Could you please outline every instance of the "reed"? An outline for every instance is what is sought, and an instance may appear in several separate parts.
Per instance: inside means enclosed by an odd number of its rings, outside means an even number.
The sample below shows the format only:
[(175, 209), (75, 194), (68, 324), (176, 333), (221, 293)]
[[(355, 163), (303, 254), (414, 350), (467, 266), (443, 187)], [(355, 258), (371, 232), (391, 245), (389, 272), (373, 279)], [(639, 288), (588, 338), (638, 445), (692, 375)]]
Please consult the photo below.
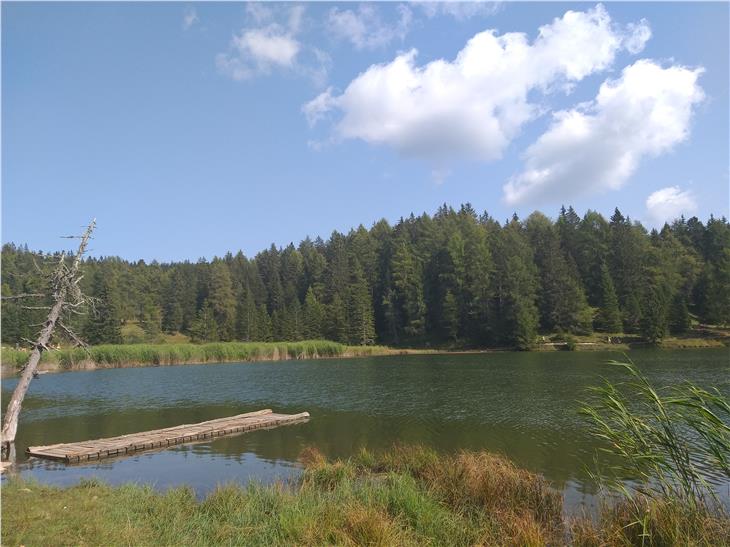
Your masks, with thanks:
[[(381, 346), (349, 346), (326, 340), (308, 340), (295, 342), (225, 342), (201, 344), (183, 343), (151, 344), (128, 344), (92, 346), (85, 350), (81, 348), (67, 348), (47, 351), (42, 354), (41, 363), (55, 364), (64, 369), (74, 369), (88, 362), (100, 366), (151, 365), (163, 365), (197, 363), (210, 363), (294, 359), (304, 359), (369, 356), (393, 353), (391, 349)], [(2, 347), (1, 362), (16, 367), (22, 367), (28, 359), (28, 351)]]

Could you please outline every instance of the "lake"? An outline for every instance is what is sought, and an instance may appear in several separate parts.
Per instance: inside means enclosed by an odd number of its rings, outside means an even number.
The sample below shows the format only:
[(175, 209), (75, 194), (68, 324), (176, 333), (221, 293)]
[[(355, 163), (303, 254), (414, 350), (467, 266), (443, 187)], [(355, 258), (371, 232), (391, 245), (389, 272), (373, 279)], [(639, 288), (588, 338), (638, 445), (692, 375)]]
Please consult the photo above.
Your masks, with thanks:
[[(595, 488), (585, 468), (591, 465), (598, 444), (588, 435), (585, 419), (577, 412), (589, 386), (601, 384), (602, 377), (618, 381), (626, 376), (604, 362), (622, 354), (599, 352), (502, 353), (394, 356), (352, 359), (194, 365), (114, 369), (44, 375), (32, 382), (21, 415), (17, 445), (21, 460), (26, 447), (107, 437), (217, 418), (265, 408), (284, 413), (311, 412), (309, 422), (252, 433), (83, 465), (68, 465), (33, 459), (22, 464), (22, 476), (64, 486), (85, 477), (97, 477), (113, 484), (131, 481), (154, 484), (158, 489), (187, 483), (201, 496), (222, 483), (256, 480), (264, 482), (296, 476), (299, 471), (297, 457), (303, 447), (313, 444), (329, 457), (347, 457), (363, 447), (379, 451), (398, 443), (420, 443), (448, 452), (464, 449), (485, 449), (507, 455), (519, 465), (543, 474), (565, 493), (567, 506), (592, 503)], [(730, 361), (727, 349), (670, 351), (632, 351), (630, 356), (656, 385), (669, 385), (689, 380), (703, 387), (715, 387), (730, 397)], [(709, 473), (722, 495), (727, 500), (730, 484)], [(2, 381), (2, 394), (5, 402), (15, 385), (16, 378)]]

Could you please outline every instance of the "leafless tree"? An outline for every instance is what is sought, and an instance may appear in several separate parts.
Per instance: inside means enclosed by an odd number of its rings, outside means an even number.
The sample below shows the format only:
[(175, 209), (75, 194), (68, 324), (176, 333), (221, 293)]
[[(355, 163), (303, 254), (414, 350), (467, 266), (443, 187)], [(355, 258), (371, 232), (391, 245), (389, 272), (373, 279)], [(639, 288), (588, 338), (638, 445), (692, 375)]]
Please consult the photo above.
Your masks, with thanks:
[[(82, 293), (79, 284), (83, 276), (80, 272), (80, 264), (95, 226), (94, 218), (81, 236), (67, 236), (81, 239), (79, 246), (69, 265), (65, 252), (61, 254), (50, 278), (50, 306), (22, 305), (26, 309), (48, 309), (48, 314), (35, 341), (28, 341), (32, 349), (27, 362), (22, 370), (20, 379), (11, 398), (4, 418), (0, 440), (5, 459), (12, 462), (14, 458), (14, 445), (22, 403), (31, 381), (35, 374), (43, 351), (48, 350), (48, 345), (57, 326), (64, 336), (72, 340), (75, 344), (85, 346), (80, 337), (68, 326), (63, 321), (64, 317), (77, 313), (83, 313), (84, 308), (93, 301)], [(2, 297), (17, 300), (48, 297), (49, 295), (41, 293), (33, 293)]]

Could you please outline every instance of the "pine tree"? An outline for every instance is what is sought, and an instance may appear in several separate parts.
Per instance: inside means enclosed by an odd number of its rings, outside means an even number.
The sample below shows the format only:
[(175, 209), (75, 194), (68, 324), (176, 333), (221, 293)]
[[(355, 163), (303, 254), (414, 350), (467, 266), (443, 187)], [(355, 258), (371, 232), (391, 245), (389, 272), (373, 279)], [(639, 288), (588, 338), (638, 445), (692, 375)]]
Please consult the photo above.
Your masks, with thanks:
[(496, 285), (493, 303), (494, 311), (491, 315), (496, 321), (490, 329), (494, 334), (495, 340), (499, 343), (513, 346), (519, 349), (528, 349), (535, 341), (539, 316), (536, 304), (537, 273), (532, 256), (532, 251), (516, 217), (500, 232), (494, 254), (496, 267)]
[(691, 321), (688, 309), (685, 295), (680, 292), (677, 292), (674, 297), (669, 311), (668, 326), (671, 334), (683, 334), (689, 330), (691, 325)]
[(601, 285), (598, 302), (599, 308), (595, 321), (596, 329), (603, 332), (616, 333), (621, 332), (622, 324), (618, 301), (608, 267), (604, 263), (601, 267)]
[(375, 335), (372, 299), (368, 285), (362, 267), (358, 260), (354, 260), (352, 266), (352, 271), (350, 283), (348, 290), (348, 302), (349, 342), (358, 345), (370, 345), (374, 343)]
[(229, 269), (226, 263), (217, 259), (211, 264), (208, 297), (208, 302), (212, 310), (214, 318), (217, 324), (217, 331), (219, 339), (223, 341), (228, 341), (233, 339), (235, 326), (235, 310), (236, 306), (232, 282)]
[[(542, 328), (548, 331), (558, 330), (582, 334), (590, 331), (590, 313), (585, 295), (579, 281), (576, 269), (572, 267), (561, 248), (557, 232), (548, 218), (540, 213), (533, 213), (528, 219), (526, 224), (540, 278), (540, 289), (538, 295), (538, 302)], [(566, 213), (565, 222), (572, 218), (572, 223), (576, 223), (577, 216), (571, 208), (572, 214)], [(574, 228), (567, 228), (570, 232), (574, 234)]]
[(303, 332), (305, 339), (314, 340), (323, 338), (323, 326), (324, 308), (315, 295), (313, 288), (310, 286), (307, 291), (303, 311)]
[(640, 324), (640, 331), (643, 337), (651, 343), (657, 343), (663, 339), (666, 334), (668, 329), (667, 308), (666, 300), (658, 287), (651, 285), (646, 292), (642, 304), (642, 308)]
[(112, 273), (98, 269), (94, 274), (92, 285), (95, 298), (97, 299), (94, 312), (90, 314), (83, 331), (85, 341), (91, 345), (104, 344), (117, 344), (122, 343), (121, 326), (122, 325), (118, 293), (115, 280)]
[(258, 313), (252, 292), (248, 286), (243, 291), (238, 301), (236, 311), (236, 321), (235, 334), (237, 340), (248, 341), (253, 341), (258, 339)]
[(218, 329), (213, 310), (208, 301), (206, 300), (201, 309), (197, 312), (196, 318), (191, 326), (191, 340), (194, 342), (211, 342), (218, 341)]
[(146, 298), (140, 323), (148, 339), (155, 339), (161, 332), (161, 326), (162, 316), (160, 308), (153, 302), (151, 298)]
[(345, 305), (338, 294), (335, 294), (331, 303), (326, 307), (327, 315), (325, 330), (328, 339), (342, 343), (348, 343), (348, 329), (349, 325)]
[(273, 330), (272, 319), (268, 313), (265, 305), (261, 304), (258, 308), (257, 325), (257, 335), (256, 340), (268, 342), (273, 340)]
[(459, 315), (458, 305), (454, 296), (451, 290), (447, 290), (442, 305), (442, 328), (447, 339), (453, 342), (457, 341), (458, 337), (459, 320), (458, 313)]
[(423, 284), (421, 268), (418, 259), (414, 255), (406, 241), (402, 241), (397, 245), (392, 264), (393, 285), (395, 292), (396, 300), (400, 307), (403, 320), (402, 330), (409, 338), (420, 338), (425, 332), (425, 305), (423, 293)]

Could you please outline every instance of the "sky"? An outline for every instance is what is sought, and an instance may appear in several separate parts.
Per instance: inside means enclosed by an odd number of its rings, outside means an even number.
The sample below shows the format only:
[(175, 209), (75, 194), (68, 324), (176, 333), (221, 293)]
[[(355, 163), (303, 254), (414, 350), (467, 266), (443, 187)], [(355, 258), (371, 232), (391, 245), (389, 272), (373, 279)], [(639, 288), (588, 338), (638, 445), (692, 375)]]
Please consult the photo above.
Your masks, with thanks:
[(2, 3), (2, 239), (45, 251), (67, 247), (59, 236), (78, 232), (95, 216), (98, 226), (91, 249), (93, 255), (164, 261), (210, 258), (241, 250), (250, 257), (273, 244), (280, 246), (374, 222), (433, 212), (443, 203), (456, 207), (466, 202), (500, 220), (538, 210), (554, 218), (563, 204), (611, 215), (614, 207), (651, 228), (677, 216), (729, 215), (729, 3), (209, 3)]

